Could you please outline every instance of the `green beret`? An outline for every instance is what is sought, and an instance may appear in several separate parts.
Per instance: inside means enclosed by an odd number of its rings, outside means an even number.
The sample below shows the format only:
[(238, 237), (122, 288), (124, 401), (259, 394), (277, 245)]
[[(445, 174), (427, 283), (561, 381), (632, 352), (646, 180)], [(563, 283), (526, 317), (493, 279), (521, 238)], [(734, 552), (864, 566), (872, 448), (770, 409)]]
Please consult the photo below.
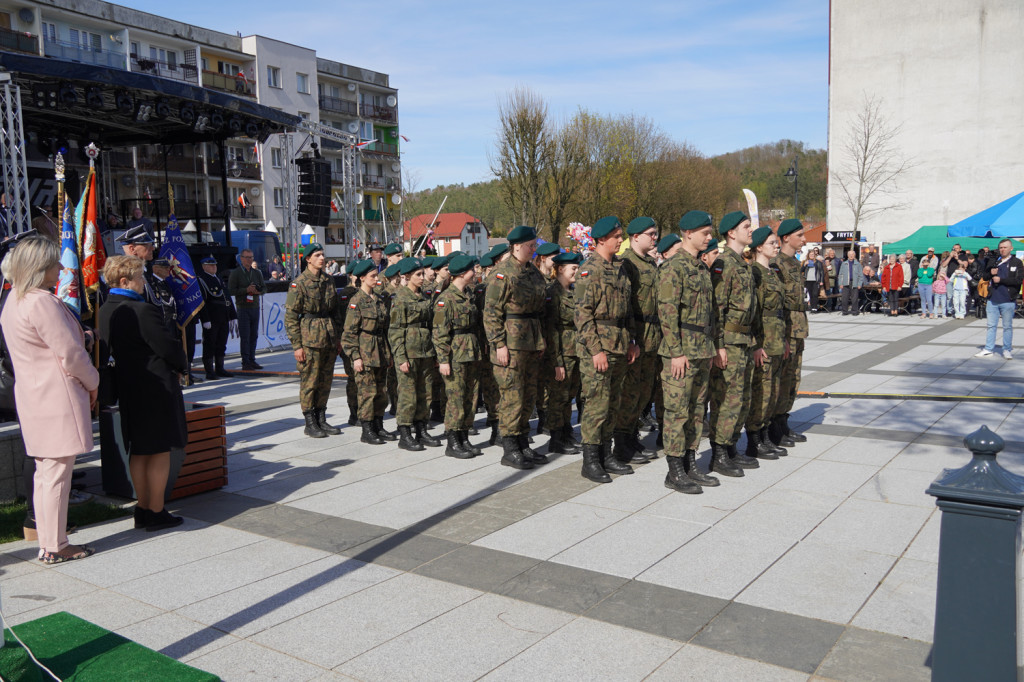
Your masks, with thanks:
[(719, 234), (724, 237), (728, 232), (736, 227), (745, 220), (750, 220), (749, 216), (748, 216), (741, 211), (734, 211), (723, 216), (719, 226)]
[(582, 258), (580, 254), (571, 252), (565, 252), (557, 255), (553, 258), (553, 262), (555, 265), (574, 264), (578, 264), (581, 262)]
[(679, 229), (683, 231), (689, 231), (712, 225), (712, 219), (710, 214), (704, 211), (693, 210), (686, 213), (680, 220), (678, 224)]
[(705, 249), (701, 251), (699, 255), (703, 255), (715, 250), (719, 249), (719, 243), (717, 239), (711, 239), (708, 245)]
[(436, 256), (428, 255), (420, 259), (422, 264), (424, 268), (429, 269), (433, 269), (433, 262)]
[(433, 268), (436, 272), (448, 266), (450, 262), (451, 255), (446, 256), (438, 256), (434, 258), (433, 264)]
[(527, 242), (536, 239), (536, 231), (534, 227), (520, 225), (516, 227), (509, 233), (507, 237), (509, 244), (515, 244)]
[(383, 276), (389, 279), (400, 274), (400, 269), (398, 263), (390, 265), (383, 270)]
[(307, 259), (315, 252), (324, 250), (322, 245), (316, 242), (312, 242), (304, 248), (303, 255)]
[(750, 243), (751, 248), (755, 248), (763, 244), (772, 233), (771, 228), (765, 225), (764, 227), (760, 227), (754, 230), (751, 245)]
[(797, 219), (794, 218), (788, 219), (782, 221), (777, 231), (777, 235), (781, 238), (782, 237), (803, 229), (803, 224)]
[(676, 244), (682, 241), (678, 234), (671, 233), (660, 239), (657, 245), (657, 250), (659, 254), (664, 254)]
[(539, 256), (551, 256), (559, 253), (561, 249), (557, 243), (553, 242), (546, 242), (538, 246), (535, 253)]
[(632, 235), (639, 234), (655, 226), (655, 221), (649, 217), (637, 217), (628, 224), (627, 230), (627, 234)]
[(486, 254), (479, 258), (479, 263), (481, 267), (488, 268), (494, 266), (493, 260), (490, 255)]
[(453, 276), (461, 274), (473, 268), (477, 262), (476, 258), (465, 254), (461, 254), (452, 258), (449, 263), (449, 271)]
[(396, 243), (389, 243), (384, 249), (384, 255), (393, 255), (398, 254), (403, 252), (403, 249), (401, 245)]
[(467, 255), (464, 251), (456, 250), (447, 255), (447, 261), (450, 263), (453, 258), (460, 255)]
[(491, 248), (488, 254), (495, 262), (501, 256), (505, 254), (510, 248), (509, 243), (500, 243)]
[(407, 275), (424, 268), (423, 262), (419, 259), (412, 257), (406, 257), (399, 261), (396, 265), (400, 274)]
[(376, 267), (372, 260), (372, 259), (357, 260), (349, 266), (348, 273), (359, 278), (365, 275)]
[(591, 237), (595, 240), (606, 237), (610, 234), (617, 228), (621, 228), (621, 223), (617, 217), (613, 216), (607, 216), (598, 220), (593, 226), (591, 230)]

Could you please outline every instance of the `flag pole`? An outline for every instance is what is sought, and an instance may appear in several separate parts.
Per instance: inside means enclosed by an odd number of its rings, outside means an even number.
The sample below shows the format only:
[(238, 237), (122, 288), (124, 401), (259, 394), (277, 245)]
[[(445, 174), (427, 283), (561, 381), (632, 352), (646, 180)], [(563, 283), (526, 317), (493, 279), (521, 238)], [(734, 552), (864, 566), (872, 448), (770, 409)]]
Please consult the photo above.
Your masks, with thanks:
[(430, 224), (426, 226), (426, 230), (417, 243), (416, 248), (413, 249), (412, 253), (413, 257), (419, 250), (425, 246), (426, 241), (429, 231), (436, 222), (439, 215), (443, 207), (447, 200), (448, 196), (446, 195), (442, 201)]
[[(85, 149), (85, 153), (89, 160), (89, 173), (86, 184), (87, 192), (94, 186), (93, 178), (95, 174), (95, 164), (101, 149), (91, 142)], [(76, 225), (79, 249), (80, 274), (81, 276), (81, 264), (85, 262), (84, 245), (85, 247), (85, 219), (81, 226)], [(93, 315), (97, 315), (98, 309), (98, 299), (99, 293), (97, 288), (96, 295), (97, 299), (95, 308), (94, 308), (90, 292), (83, 286), (83, 290), (87, 311)], [(87, 221), (88, 208), (87, 204), (83, 213)], [(88, 201), (96, 201), (90, 192)], [(97, 355), (97, 368), (98, 366), (98, 353)]]
[[(169, 216), (175, 216), (175, 225), (176, 223), (176, 214), (174, 204), (174, 194), (172, 185), (168, 182), (168, 188)], [(188, 357), (187, 341), (186, 337), (185, 328), (175, 320), (176, 324), (179, 328), (183, 352), (186, 358)], [(188, 387), (191, 374), (191, 364), (185, 374), (179, 374), (179, 384), (183, 387)]]

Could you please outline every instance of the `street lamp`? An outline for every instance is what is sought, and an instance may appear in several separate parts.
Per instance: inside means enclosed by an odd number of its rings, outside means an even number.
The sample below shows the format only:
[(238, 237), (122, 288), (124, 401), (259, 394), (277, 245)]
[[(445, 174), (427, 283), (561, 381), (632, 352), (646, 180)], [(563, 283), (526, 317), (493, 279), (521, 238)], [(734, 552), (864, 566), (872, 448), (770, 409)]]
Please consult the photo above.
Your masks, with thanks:
[(798, 218), (798, 157), (794, 157), (792, 164), (783, 176), (789, 179), (794, 183), (794, 218)]

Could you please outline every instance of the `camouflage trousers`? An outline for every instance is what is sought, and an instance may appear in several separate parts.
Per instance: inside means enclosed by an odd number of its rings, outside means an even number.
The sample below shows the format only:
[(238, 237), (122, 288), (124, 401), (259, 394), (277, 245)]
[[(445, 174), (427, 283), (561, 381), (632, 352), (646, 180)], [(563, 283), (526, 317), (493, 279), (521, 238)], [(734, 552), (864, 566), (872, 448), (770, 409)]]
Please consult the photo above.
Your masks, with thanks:
[(548, 400), (546, 411), (546, 424), (550, 429), (552, 433), (565, 426), (571, 425), (572, 400), (579, 395), (581, 388), (581, 380), (578, 357), (565, 357), (565, 377), (564, 381), (557, 381), (553, 377), (549, 385)]
[(326, 407), (331, 389), (337, 352), (335, 348), (314, 348), (304, 347), (306, 358), (305, 362), (296, 362), (300, 378), (300, 404), (303, 412)]
[(661, 369), (661, 357), (655, 352), (642, 352), (635, 362), (627, 367), (621, 402), (622, 409), (619, 414), (615, 430), (633, 432), (637, 427), (637, 423), (643, 411), (651, 401), (657, 377)]
[(386, 388), (389, 403), (397, 409), (399, 398), (399, 386), (397, 373), (399, 373), (396, 367), (393, 365), (387, 369)]
[(661, 376), (665, 404), (663, 437), (666, 455), (682, 456), (686, 450), (698, 448), (701, 432), (701, 425), (711, 369), (711, 358), (690, 360), (690, 366), (682, 379), (675, 379), (671, 372), (671, 358), (662, 357), (663, 366)]
[(356, 415), (358, 411), (358, 393), (355, 372), (350, 358), (346, 355), (342, 353), (342, 357), (346, 378), (346, 394), (350, 415)]
[(781, 371), (783, 359), (781, 355), (767, 357), (761, 367), (754, 366), (752, 370), (750, 394), (750, 407), (745, 425), (748, 431), (759, 430), (767, 426), (771, 418), (775, 413), (775, 407), (778, 400)]
[(445, 389), (445, 383), (435, 363), (435, 365), (431, 372), (430, 378), (431, 394), (431, 402), (438, 401), (440, 404), (441, 413), (444, 414), (446, 407), (447, 397)]
[(727, 365), (724, 370), (712, 366), (710, 378), (710, 409), (709, 414), (710, 442), (725, 445), (735, 444), (745, 423), (750, 401), (750, 389), (751, 369), (753, 364), (750, 350), (747, 346), (726, 345)]
[(510, 436), (529, 433), (529, 422), (536, 399), (536, 376), (540, 362), (540, 351), (522, 351), (509, 349), (510, 358), (508, 366), (493, 365), (494, 375), (500, 394), (498, 405), (499, 432), (501, 436)]
[(475, 416), (475, 404), (477, 392), (479, 385), (479, 370), (476, 362), (467, 362), (463, 363), (450, 363), (451, 371), (449, 376), (443, 377), (447, 395), (444, 424), (446, 432), (468, 429), (472, 426)]
[(364, 367), (364, 371), (355, 373), (358, 397), (358, 418), (362, 421), (369, 421), (379, 417), (383, 417), (387, 404), (386, 381), (387, 367)]
[(410, 426), (419, 421), (425, 421), (429, 418), (430, 408), (429, 404), (430, 384), (436, 363), (433, 358), (410, 358), (409, 363), (409, 373), (397, 369), (397, 409), (396, 414), (397, 424), (401, 426)]
[(583, 444), (599, 445), (611, 439), (622, 406), (623, 384), (628, 365), (626, 356), (606, 353), (608, 368), (605, 372), (599, 372), (594, 368), (592, 357), (580, 357), (579, 362), (583, 395), (586, 406), (581, 423), (581, 435)]
[(660, 374), (656, 378), (653, 397), (655, 418), (661, 424), (664, 420), (664, 416), (665, 412), (663, 386)]
[(548, 410), (549, 394), (550, 386), (554, 379), (554, 366), (549, 357), (549, 353), (545, 352), (541, 358), (540, 365), (537, 375), (537, 387), (536, 410)]
[(779, 398), (774, 411), (774, 415), (787, 414), (791, 411), (800, 384), (802, 367), (802, 356), (804, 349), (804, 339), (790, 339), (790, 356), (782, 361), (780, 372)]
[(497, 410), (500, 399), (500, 393), (495, 379), (494, 368), (490, 361), (486, 357), (476, 362), (480, 391), (486, 409), (487, 419), (489, 422), (497, 419)]

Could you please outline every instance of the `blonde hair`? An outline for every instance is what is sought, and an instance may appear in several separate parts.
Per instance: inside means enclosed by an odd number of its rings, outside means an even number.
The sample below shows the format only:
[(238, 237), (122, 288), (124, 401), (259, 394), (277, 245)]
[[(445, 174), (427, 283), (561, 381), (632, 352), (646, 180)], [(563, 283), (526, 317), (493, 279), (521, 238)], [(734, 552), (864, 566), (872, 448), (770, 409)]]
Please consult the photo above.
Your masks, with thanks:
[(28, 291), (40, 288), (44, 282), (46, 270), (60, 263), (60, 248), (56, 243), (42, 236), (34, 236), (27, 238), (13, 248), (0, 265), (4, 278), (9, 280), (17, 298), (22, 299)]
[(103, 271), (103, 277), (109, 287), (119, 287), (122, 279), (130, 281), (143, 272), (144, 264), (140, 258), (133, 256), (117, 255), (107, 259)]

